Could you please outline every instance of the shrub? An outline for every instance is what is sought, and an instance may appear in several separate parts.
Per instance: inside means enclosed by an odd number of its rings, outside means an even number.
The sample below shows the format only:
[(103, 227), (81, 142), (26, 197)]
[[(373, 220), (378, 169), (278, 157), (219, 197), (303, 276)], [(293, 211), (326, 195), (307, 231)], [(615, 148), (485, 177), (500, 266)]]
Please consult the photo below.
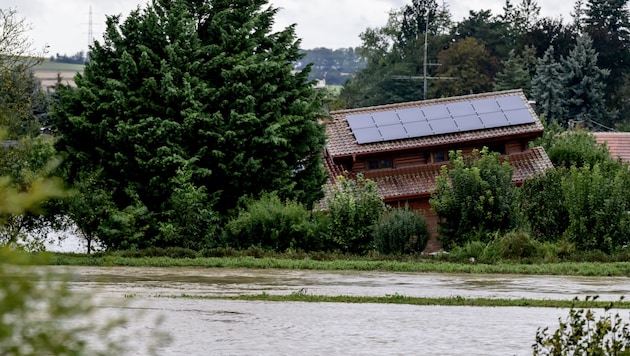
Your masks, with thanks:
[(590, 309), (579, 309), (571, 308), (567, 320), (559, 319), (559, 328), (550, 335), (547, 328), (536, 330), (536, 342), (532, 346), (534, 355), (627, 355), (630, 350), (630, 326), (617, 314), (611, 315), (610, 311), (613, 306), (612, 302), (604, 311), (604, 314), (597, 317), (597, 313)]
[(498, 153), (489, 151), (486, 146), (480, 151), (474, 151), (470, 157), (463, 157), (461, 151), (450, 152), (450, 169), (443, 165), (441, 174), (437, 179), (436, 189), (430, 200), (432, 207), (440, 219), (439, 224), (440, 241), (445, 249), (449, 249), (457, 245), (461, 245), (473, 240), (490, 241), (492, 233), (508, 231), (515, 227), (518, 221), (518, 209), (517, 190), (511, 183), (513, 170), (507, 161), (501, 162)]
[(425, 220), (416, 212), (406, 209), (398, 208), (392, 210), (383, 216), (375, 228), (374, 233), (374, 241), (376, 249), (381, 253), (386, 254), (409, 254), (422, 252), (426, 246), (429, 236), (429, 232)]
[(498, 251), (496, 245), (476, 240), (466, 242), (463, 246), (456, 246), (450, 253), (448, 259), (459, 262), (488, 263), (488, 264), (495, 263), (501, 258)]
[(531, 238), (529, 234), (521, 230), (516, 231), (512, 231), (505, 234), (493, 242), (496, 246), (500, 256), (505, 259), (513, 259), (530, 258), (536, 256), (537, 249), (536, 248), (536, 241)]
[(562, 185), (562, 180), (567, 173), (567, 170), (563, 168), (556, 168), (524, 181), (520, 189), (520, 209), (524, 216), (537, 240), (542, 241), (557, 241), (563, 234), (569, 224), (569, 216), (566, 205)]
[(582, 130), (572, 131), (551, 131), (545, 133), (545, 137), (543, 140), (543, 145), (551, 161), (555, 167), (563, 167), (568, 168), (572, 166), (580, 167), (588, 165), (593, 166), (596, 164), (602, 164), (612, 161), (609, 151), (604, 147), (598, 144), (594, 136), (587, 131)]
[(248, 248), (252, 246), (258, 246), (264, 249), (271, 249), (277, 251), (283, 251), (289, 248), (311, 250), (319, 248), (319, 240), (314, 234), (315, 225), (311, 220), (311, 213), (300, 203), (293, 201), (282, 202), (275, 194), (267, 194), (256, 200), (250, 201), (245, 208), (240, 211), (238, 215), (227, 223), (224, 230), (226, 243), (240, 249)]
[(344, 252), (359, 254), (364, 254), (373, 247), (373, 228), (386, 209), (385, 205), (374, 182), (358, 174), (356, 180), (339, 177), (332, 196), (327, 202), (330, 222), (328, 234), (333, 243)]
[(564, 235), (570, 242), (575, 243), (577, 249), (586, 251), (598, 249), (608, 253), (626, 244), (627, 238), (630, 234), (630, 201), (627, 190), (627, 170), (605, 173), (598, 164), (590, 168), (588, 165), (580, 168), (572, 167), (562, 183), (562, 187), (569, 216), (569, 225)]

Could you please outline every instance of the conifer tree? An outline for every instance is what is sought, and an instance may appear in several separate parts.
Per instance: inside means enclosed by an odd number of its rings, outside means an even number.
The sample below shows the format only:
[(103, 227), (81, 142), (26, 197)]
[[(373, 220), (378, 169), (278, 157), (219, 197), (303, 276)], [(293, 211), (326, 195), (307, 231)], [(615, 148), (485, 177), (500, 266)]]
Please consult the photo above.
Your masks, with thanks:
[[(58, 148), (67, 153), (67, 166), (70, 178), (80, 177), (86, 171), (98, 171), (118, 211), (102, 226), (100, 240), (110, 247), (182, 246), (195, 247), (194, 240), (211, 241), (217, 214), (225, 215), (243, 197), (255, 197), (265, 191), (277, 191), (281, 197), (294, 197), (309, 204), (321, 197), (321, 186), (325, 178), (321, 162), (324, 134), (319, 119), (323, 116), (321, 98), (308, 79), (309, 68), (294, 74), (292, 63), (302, 58), (293, 25), (279, 32), (271, 32), (277, 9), (267, 5), (267, 0), (154, 0), (145, 8), (132, 11), (122, 23), (119, 16), (108, 17), (103, 43), (95, 42), (90, 51), (90, 60), (83, 73), (75, 78), (77, 89), (62, 88), (55, 119), (60, 138)], [(122, 232), (130, 228), (136, 233), (133, 242)]]
[(550, 46), (540, 60), (536, 70), (536, 74), (532, 79), (532, 97), (536, 103), (537, 112), (549, 125), (555, 123), (565, 127), (567, 126), (567, 121), (565, 113), (565, 96), (563, 80), (561, 73), (561, 64), (554, 59), (554, 47)]
[(524, 51), (520, 54), (516, 54), (514, 50), (510, 51), (508, 58), (503, 64), (503, 70), (497, 73), (494, 84), (494, 90), (523, 89), (525, 95), (529, 97), (531, 90), (532, 75), (535, 73), (536, 67), (535, 49), (532, 47), (525, 47)]
[(562, 60), (563, 83), (566, 91), (566, 113), (569, 120), (583, 121), (589, 127), (597, 127), (602, 124), (607, 125), (611, 125), (611, 115), (607, 110), (604, 97), (606, 85), (604, 81), (609, 74), (609, 70), (598, 67), (597, 62), (597, 52), (593, 49), (591, 37), (585, 34), (578, 38), (576, 46), (570, 52), (568, 56)]

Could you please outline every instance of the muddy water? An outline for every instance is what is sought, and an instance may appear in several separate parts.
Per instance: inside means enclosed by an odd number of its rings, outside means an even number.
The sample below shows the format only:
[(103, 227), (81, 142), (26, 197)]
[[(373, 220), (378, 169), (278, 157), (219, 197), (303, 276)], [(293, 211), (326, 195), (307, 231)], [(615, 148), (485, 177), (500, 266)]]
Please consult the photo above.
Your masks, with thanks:
[[(166, 295), (229, 295), (253, 293), (286, 294), (302, 290), (309, 294), (326, 295), (369, 295), (382, 296), (396, 293), (408, 296), (448, 296), (510, 298), (567, 299), (589, 295), (599, 295), (601, 299), (616, 300), (622, 295), (630, 296), (630, 278), (605, 278), (486, 275), (457, 275), (344, 271), (338, 272), (238, 269), (179, 268), (71, 267), (58, 269), (71, 273), (71, 288), (98, 294), (102, 316), (127, 315), (131, 321), (124, 334), (135, 335), (129, 350), (129, 355), (143, 355), (155, 331), (167, 332), (173, 339), (169, 345), (158, 348), (158, 355), (397, 355), (530, 355), (536, 331), (540, 327), (556, 328), (558, 318), (567, 314), (567, 310), (543, 308), (494, 308), (322, 303), (291, 303), (165, 298)], [(155, 319), (162, 317), (164, 321), (155, 328)]]

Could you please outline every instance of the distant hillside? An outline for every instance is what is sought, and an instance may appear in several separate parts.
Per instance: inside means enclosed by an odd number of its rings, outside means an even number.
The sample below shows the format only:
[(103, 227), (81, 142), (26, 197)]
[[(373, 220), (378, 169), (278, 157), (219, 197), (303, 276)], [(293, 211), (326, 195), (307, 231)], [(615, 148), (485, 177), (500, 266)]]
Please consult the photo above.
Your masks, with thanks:
[(302, 60), (295, 64), (295, 69), (300, 70), (310, 63), (314, 63), (309, 78), (312, 80), (325, 80), (327, 85), (342, 85), (355, 73), (365, 67), (365, 60), (359, 56), (353, 48), (345, 48), (333, 50), (326, 48), (317, 48), (309, 50), (302, 50), (305, 56)]
[(33, 68), (35, 76), (41, 80), (42, 84), (45, 88), (50, 88), (55, 86), (59, 77), (61, 77), (61, 82), (64, 84), (74, 85), (74, 76), (79, 72), (83, 72), (84, 65), (63, 63), (59, 62), (52, 62), (47, 59), (45, 61)]

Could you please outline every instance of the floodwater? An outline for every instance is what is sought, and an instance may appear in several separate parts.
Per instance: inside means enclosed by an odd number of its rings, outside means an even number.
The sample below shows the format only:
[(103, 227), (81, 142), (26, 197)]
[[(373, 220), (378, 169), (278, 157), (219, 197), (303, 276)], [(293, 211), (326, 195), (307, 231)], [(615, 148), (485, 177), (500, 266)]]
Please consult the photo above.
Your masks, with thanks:
[[(347, 271), (317, 271), (258, 269), (96, 267), (53, 267), (70, 275), (70, 287), (78, 291), (90, 291), (98, 297), (99, 312), (102, 318), (125, 315), (130, 321), (123, 334), (136, 336), (128, 349), (129, 355), (144, 355), (149, 344), (155, 343), (155, 331), (167, 333), (172, 337), (171, 343), (156, 348), (159, 355), (531, 355), (537, 329), (547, 327), (554, 331), (557, 327), (559, 318), (568, 316), (568, 310), (551, 308), (416, 306), (408, 305), (240, 301), (180, 298), (167, 298), (184, 294), (195, 296), (253, 294), (288, 294), (300, 291), (316, 295), (350, 295), (383, 296), (397, 294), (408, 296), (441, 297), (453, 296), (499, 298), (568, 299), (596, 295), (605, 300), (618, 300), (620, 296), (630, 296), (630, 277), (608, 278), (537, 276), (409, 273)], [(619, 311), (625, 319), (629, 311)]]

